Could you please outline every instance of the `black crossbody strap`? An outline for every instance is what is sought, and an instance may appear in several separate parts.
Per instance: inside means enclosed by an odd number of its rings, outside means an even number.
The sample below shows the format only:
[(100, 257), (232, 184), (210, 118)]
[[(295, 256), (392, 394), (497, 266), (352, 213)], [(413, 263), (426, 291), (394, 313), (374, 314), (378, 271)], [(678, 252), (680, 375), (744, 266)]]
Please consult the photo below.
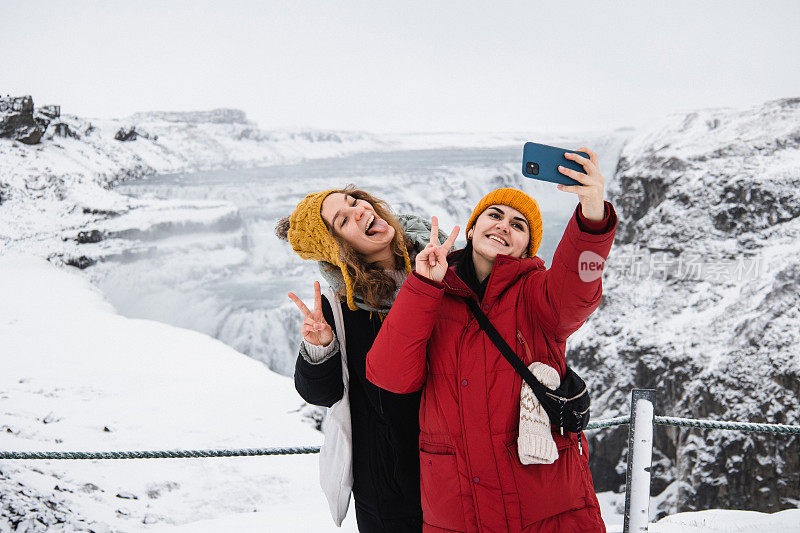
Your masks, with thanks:
[(513, 350), (506, 342), (479, 307), (476, 301), (471, 298), (465, 298), (467, 304), (481, 327), (505, 358), (530, 387), (541, 403), (547, 401), (547, 393), (549, 389), (539, 382), (528, 368), (520, 359)]

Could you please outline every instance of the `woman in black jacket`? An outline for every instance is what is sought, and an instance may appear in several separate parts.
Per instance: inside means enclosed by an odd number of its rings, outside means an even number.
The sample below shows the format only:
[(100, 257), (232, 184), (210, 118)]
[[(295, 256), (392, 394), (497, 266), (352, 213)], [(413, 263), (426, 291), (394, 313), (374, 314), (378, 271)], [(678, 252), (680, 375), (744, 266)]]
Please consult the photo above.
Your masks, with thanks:
[(349, 381), (348, 395), (352, 430), (353, 492), (358, 527), (361, 532), (405, 532), (422, 531), (419, 478), (418, 435), (419, 394), (399, 395), (378, 388), (366, 379), (366, 356), (399, 289), (411, 269), (414, 257), (428, 242), (431, 224), (421, 218), (411, 215), (394, 216), (385, 203), (363, 191), (350, 187), (311, 194), (301, 201), (289, 219), (279, 223), (277, 234), (291, 243), (294, 251), (303, 258), (317, 261), (322, 275), (341, 301), (331, 302), (321, 295), (319, 283), (315, 282), (315, 304), (312, 312), (292, 293), (288, 294), (304, 315), (301, 333), (303, 337), (295, 369), (295, 387), (307, 403), (331, 407), (341, 399), (345, 388), (339, 345), (331, 325), (335, 324), (332, 303), (341, 307)]

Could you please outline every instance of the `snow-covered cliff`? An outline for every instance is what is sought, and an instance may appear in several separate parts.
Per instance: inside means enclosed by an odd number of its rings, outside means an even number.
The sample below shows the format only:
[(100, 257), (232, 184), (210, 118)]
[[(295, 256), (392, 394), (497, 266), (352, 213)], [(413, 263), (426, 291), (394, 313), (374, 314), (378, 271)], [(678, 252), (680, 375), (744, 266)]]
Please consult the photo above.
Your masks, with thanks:
[[(670, 118), (634, 135), (622, 151), (616, 176), (607, 194), (620, 213), (616, 242), (606, 266), (603, 301), (597, 312), (569, 342), (568, 353), (595, 386), (594, 417), (625, 414), (631, 387), (655, 388), (658, 395), (657, 414), (745, 421), (797, 424), (800, 420), (800, 176), (800, 98), (773, 101), (747, 110), (707, 110)], [(662, 508), (666, 512), (720, 507), (775, 511), (800, 504), (800, 438), (795, 436), (656, 427), (653, 493), (671, 488)], [(592, 465), (598, 490), (616, 489), (623, 483), (627, 428), (591, 433)]]

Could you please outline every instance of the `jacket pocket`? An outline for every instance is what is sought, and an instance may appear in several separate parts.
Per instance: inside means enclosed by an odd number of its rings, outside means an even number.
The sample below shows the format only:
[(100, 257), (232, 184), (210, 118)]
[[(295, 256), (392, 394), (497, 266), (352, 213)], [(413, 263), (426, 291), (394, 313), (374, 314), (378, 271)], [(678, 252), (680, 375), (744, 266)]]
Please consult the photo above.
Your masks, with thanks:
[(461, 495), (456, 458), (453, 447), (437, 444), (421, 443), (420, 454), (421, 502), (423, 513), (423, 521), (432, 526), (451, 531), (465, 531), (465, 526), (461, 502)]
[(531, 524), (567, 511), (580, 509), (586, 506), (586, 498), (584, 478), (575, 444), (569, 441), (557, 441), (559, 457), (553, 464), (544, 464), (522, 465), (519, 459), (516, 441), (506, 444), (519, 499), (521, 521), (523, 528)]

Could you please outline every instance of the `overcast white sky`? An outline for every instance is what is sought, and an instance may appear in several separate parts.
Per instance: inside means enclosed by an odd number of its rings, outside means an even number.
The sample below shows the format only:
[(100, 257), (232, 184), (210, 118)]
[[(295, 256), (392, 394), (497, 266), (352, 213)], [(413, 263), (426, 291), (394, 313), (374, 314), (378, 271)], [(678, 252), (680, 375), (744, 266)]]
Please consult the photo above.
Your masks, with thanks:
[(0, 94), (32, 94), (36, 104), (61, 103), (63, 112), (99, 117), (120, 117), (142, 110), (187, 110), (233, 107), (243, 109), (264, 128), (307, 127), (374, 131), (574, 131), (635, 125), (670, 112), (722, 106), (743, 107), (782, 97), (800, 96), (800, 1), (684, 1), (457, 2), (404, 0), (391, 2), (338, 0), (332, 1), (73, 1), (4, 2), (0, 19)]

